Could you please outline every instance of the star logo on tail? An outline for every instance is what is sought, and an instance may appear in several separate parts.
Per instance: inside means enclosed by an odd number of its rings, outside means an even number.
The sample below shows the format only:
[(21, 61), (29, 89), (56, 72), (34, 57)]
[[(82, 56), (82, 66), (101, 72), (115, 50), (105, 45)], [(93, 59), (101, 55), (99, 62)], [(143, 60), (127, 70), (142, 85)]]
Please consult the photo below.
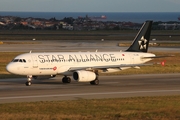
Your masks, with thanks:
[(138, 41), (140, 48), (140, 50), (146, 49), (147, 47), (147, 41), (144, 37), (143, 35), (139, 41)]

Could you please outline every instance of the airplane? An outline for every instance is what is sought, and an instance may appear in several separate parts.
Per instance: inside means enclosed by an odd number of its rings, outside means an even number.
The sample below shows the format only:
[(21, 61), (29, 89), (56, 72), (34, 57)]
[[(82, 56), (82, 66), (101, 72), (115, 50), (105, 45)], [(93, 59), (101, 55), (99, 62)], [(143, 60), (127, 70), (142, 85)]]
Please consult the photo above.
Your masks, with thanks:
[(99, 81), (98, 77), (100, 72), (105, 73), (117, 72), (123, 70), (131, 68), (139, 68), (140, 66), (149, 65), (147, 62), (152, 60), (152, 59), (157, 57), (156, 55), (151, 53), (147, 53), (150, 38), (152, 23), (154, 21), (146, 21), (144, 23), (134, 39), (134, 40), (130, 46), (126, 51), (112, 52), (58, 52), (36, 53), (25, 53), (17, 56), (6, 66), (6, 70), (10, 73), (20, 75), (26, 75), (27, 79), (26, 86), (30, 86), (33, 78), (36, 79), (42, 76), (48, 76), (48, 78), (54, 77), (57, 75), (63, 75), (62, 83), (71, 83), (71, 78), (67, 76), (72, 76), (75, 81), (80, 82), (90, 82), (91, 85), (98, 85)]

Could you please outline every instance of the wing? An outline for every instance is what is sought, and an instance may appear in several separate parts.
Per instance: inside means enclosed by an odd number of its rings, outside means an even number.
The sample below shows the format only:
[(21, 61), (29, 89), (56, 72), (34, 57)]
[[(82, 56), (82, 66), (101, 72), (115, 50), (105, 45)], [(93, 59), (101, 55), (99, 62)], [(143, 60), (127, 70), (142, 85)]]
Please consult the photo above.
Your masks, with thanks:
[[(145, 66), (161, 64), (162, 66), (162, 62), (158, 63), (154, 63), (144, 64), (125, 64), (115, 65), (101, 66), (92, 66), (78, 67), (71, 67), (67, 70), (69, 71), (73, 71), (71, 72), (78, 70), (101, 70), (114, 69), (118, 69), (122, 70), (122, 68), (129, 67), (136, 68), (140, 68), (140, 66)], [(157, 58), (172, 57), (174, 57), (174, 55), (169, 55), (167, 56), (154, 56), (144, 57), (141, 59), (148, 59), (153, 58), (151, 59)], [(164, 61), (163, 62), (164, 64)]]
[(70, 67), (68, 71), (84, 70), (106, 70), (111, 68), (111, 69), (115, 68), (113, 69), (117, 68), (115, 69), (120, 69), (120, 70), (124, 67), (130, 67), (139, 68), (139, 66), (143, 66), (154, 65), (152, 64), (122, 64), (118, 65), (114, 65), (102, 66), (93, 66), (89, 67), (91, 66), (79, 67)]

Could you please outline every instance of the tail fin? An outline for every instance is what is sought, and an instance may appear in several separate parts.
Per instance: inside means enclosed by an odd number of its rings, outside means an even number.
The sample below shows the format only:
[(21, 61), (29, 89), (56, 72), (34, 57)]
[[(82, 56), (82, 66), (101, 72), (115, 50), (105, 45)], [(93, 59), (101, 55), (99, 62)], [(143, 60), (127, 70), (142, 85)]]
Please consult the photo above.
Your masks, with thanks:
[(143, 25), (138, 33), (135, 38), (132, 44), (131, 45), (126, 51), (131, 52), (147, 52), (148, 50), (149, 41), (151, 32), (152, 22), (153, 21), (146, 21)]

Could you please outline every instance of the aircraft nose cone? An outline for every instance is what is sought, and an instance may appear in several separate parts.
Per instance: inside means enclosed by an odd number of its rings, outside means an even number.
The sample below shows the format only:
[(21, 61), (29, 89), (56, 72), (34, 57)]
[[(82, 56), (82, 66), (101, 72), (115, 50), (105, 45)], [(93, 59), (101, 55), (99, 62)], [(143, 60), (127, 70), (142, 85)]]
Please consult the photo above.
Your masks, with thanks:
[(14, 66), (10, 63), (6, 66), (6, 70), (9, 72), (14, 74), (15, 72)]

